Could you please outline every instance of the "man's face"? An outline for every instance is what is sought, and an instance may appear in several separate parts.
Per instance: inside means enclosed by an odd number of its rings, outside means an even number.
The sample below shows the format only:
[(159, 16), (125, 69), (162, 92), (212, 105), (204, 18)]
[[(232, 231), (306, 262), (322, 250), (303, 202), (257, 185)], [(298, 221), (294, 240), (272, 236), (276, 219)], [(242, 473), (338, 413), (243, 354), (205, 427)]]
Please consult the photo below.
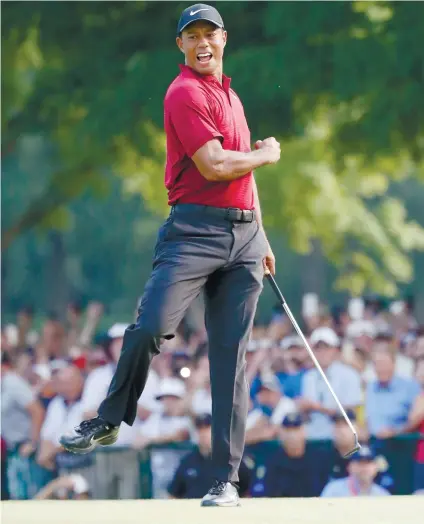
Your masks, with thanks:
[(178, 416), (182, 414), (182, 401), (179, 397), (171, 396), (164, 396), (161, 401), (163, 405), (164, 413), (169, 416)]
[(71, 365), (58, 371), (55, 375), (55, 381), (58, 393), (63, 396), (66, 400), (71, 401), (76, 401), (81, 394), (83, 386), (83, 378), (80, 370), (75, 366)]
[(371, 484), (374, 480), (378, 472), (378, 468), (376, 462), (372, 460), (361, 460), (357, 461), (353, 461), (348, 464), (348, 468), (349, 474), (356, 478), (360, 482), (366, 484)]
[(218, 71), (222, 71), (222, 64), (224, 49), (227, 38), (227, 32), (208, 22), (204, 21), (198, 21), (189, 25), (176, 40), (178, 46), (185, 56), (186, 64), (199, 73), (205, 75), (213, 75)]
[(338, 349), (320, 341), (314, 347), (316, 357), (322, 367), (326, 368), (331, 365), (336, 358), (338, 353)]
[(353, 443), (353, 438), (352, 433), (349, 427), (345, 421), (337, 421), (334, 425), (334, 442), (337, 449), (343, 454), (347, 453), (352, 447)]
[(373, 354), (373, 361), (377, 377), (380, 382), (389, 382), (393, 377), (395, 368), (395, 364), (392, 355), (386, 352), (382, 351), (378, 351)]
[(62, 350), (65, 339), (65, 332), (63, 327), (58, 321), (54, 320), (47, 320), (43, 327), (42, 340), (42, 345), (48, 355), (52, 356), (56, 356), (60, 354)]
[(263, 406), (275, 407), (279, 401), (281, 397), (281, 393), (278, 391), (274, 391), (264, 387), (262, 388), (261, 388), (257, 395), (257, 398), (260, 404), (265, 405)]
[(302, 424), (302, 426), (290, 428), (285, 427), (281, 428), (279, 436), (284, 448), (289, 456), (298, 456), (303, 454), (305, 450), (306, 444), (306, 435), (305, 428)]

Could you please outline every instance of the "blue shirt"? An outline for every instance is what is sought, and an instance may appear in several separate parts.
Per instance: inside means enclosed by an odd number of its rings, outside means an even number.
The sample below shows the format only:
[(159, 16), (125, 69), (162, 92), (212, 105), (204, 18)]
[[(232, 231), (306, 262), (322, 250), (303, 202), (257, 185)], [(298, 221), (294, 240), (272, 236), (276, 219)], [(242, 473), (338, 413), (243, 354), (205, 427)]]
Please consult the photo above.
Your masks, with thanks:
[[(358, 372), (350, 366), (338, 361), (334, 361), (324, 372), (339, 400), (343, 407), (355, 407), (362, 404), (361, 378)], [(338, 406), (328, 388), (317, 369), (311, 369), (304, 374), (302, 384), (302, 396), (313, 401), (319, 402), (326, 408), (334, 410), (338, 410)], [(310, 421), (307, 425), (307, 439), (313, 439), (332, 440), (334, 423), (328, 415), (318, 412), (310, 412)]]
[[(293, 374), (288, 374), (284, 372), (278, 372), (275, 374), (280, 384), (281, 389), (283, 394), (288, 397), (293, 399), (301, 395), (302, 379), (307, 370), (303, 370)], [(252, 382), (250, 390), (250, 394), (252, 399), (254, 399), (260, 389), (261, 385), (261, 380), (258, 374)]]
[(386, 385), (381, 384), (377, 381), (372, 381), (367, 385), (365, 406), (366, 418), (369, 431), (372, 436), (375, 436), (380, 430), (389, 428), (394, 429), (401, 429), (407, 421), (409, 413), (413, 403), (420, 392), (420, 386), (415, 380), (405, 378), (398, 376), (394, 376), (391, 382)]
[(342, 479), (331, 481), (328, 483), (321, 494), (321, 497), (338, 497), (361, 496), (387, 496), (391, 494), (388, 491), (380, 486), (374, 483), (372, 484), (368, 493), (362, 494), (359, 493), (359, 489), (354, 480), (353, 477), (348, 477)]

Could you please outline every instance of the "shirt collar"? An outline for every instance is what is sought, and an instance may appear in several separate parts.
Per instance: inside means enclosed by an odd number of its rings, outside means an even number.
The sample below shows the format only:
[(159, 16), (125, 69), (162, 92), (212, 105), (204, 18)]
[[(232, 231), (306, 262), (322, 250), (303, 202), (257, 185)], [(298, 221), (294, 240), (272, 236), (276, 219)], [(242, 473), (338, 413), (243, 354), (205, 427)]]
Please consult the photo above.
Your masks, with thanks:
[(388, 382), (380, 382), (377, 378), (375, 385), (375, 389), (378, 391), (392, 391), (395, 385), (395, 382), (394, 377)]
[[(184, 64), (179, 64), (179, 66), (182, 76), (197, 78), (205, 82), (210, 83), (215, 83), (221, 85), (215, 76), (211, 75), (202, 75), (190, 67)], [(230, 88), (231, 82), (231, 78), (223, 74), (222, 75), (222, 86), (225, 91), (228, 92)]]

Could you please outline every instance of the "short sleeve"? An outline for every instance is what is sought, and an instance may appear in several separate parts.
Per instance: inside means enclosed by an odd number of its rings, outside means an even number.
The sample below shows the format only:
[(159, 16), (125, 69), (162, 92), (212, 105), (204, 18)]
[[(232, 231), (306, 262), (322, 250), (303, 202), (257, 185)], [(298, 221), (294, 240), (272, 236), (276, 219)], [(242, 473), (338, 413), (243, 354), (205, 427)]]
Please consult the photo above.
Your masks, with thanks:
[(346, 368), (344, 380), (345, 387), (341, 391), (340, 399), (343, 405), (350, 406), (360, 406), (363, 402), (363, 397), (361, 385), (361, 378), (358, 372), (351, 368)]
[(169, 115), (170, 121), (180, 142), (188, 156), (192, 157), (196, 151), (209, 141), (216, 139), (223, 140), (223, 136), (218, 129), (209, 103), (205, 94), (199, 87), (183, 85), (177, 88), (170, 93), (166, 101), (165, 108)]
[(29, 384), (25, 380), (20, 377), (15, 377), (16, 381), (16, 385), (14, 386), (15, 396), (15, 401), (20, 407), (25, 408), (35, 400), (35, 395)]
[(87, 378), (83, 390), (81, 402), (83, 406), (83, 412), (97, 411), (102, 401), (106, 397), (111, 378), (108, 374), (107, 369), (97, 368), (90, 373)]
[(172, 496), (176, 498), (184, 498), (186, 491), (186, 484), (184, 474), (184, 462), (185, 461), (181, 462), (176, 471), (173, 478), (168, 487), (168, 493)]
[(58, 428), (60, 428), (62, 420), (61, 421), (60, 407), (58, 403), (58, 397), (57, 397), (51, 401), (48, 406), (46, 416), (41, 429), (40, 435), (42, 440), (49, 441), (55, 443), (57, 442), (57, 436)]
[(317, 398), (315, 383), (314, 378), (314, 371), (310, 370), (305, 373), (302, 380), (301, 391), (301, 396), (308, 399), (312, 400), (316, 400)]

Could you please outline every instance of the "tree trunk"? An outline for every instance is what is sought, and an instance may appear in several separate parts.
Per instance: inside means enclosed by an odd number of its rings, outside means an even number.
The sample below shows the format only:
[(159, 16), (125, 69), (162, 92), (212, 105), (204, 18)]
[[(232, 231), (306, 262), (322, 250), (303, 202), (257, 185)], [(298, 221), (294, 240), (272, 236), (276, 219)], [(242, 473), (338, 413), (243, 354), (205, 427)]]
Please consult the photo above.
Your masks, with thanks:
[(49, 242), (51, 246), (51, 253), (48, 265), (48, 273), (47, 280), (48, 284), (47, 295), (47, 303), (51, 312), (58, 316), (61, 320), (65, 320), (66, 311), (69, 295), (69, 287), (66, 272), (66, 254), (62, 233), (52, 230), (49, 234)]
[(301, 273), (302, 293), (316, 293), (320, 297), (324, 298), (326, 293), (326, 261), (322, 254), (318, 240), (313, 240), (312, 245), (313, 247), (311, 253), (303, 257), (301, 263)]

